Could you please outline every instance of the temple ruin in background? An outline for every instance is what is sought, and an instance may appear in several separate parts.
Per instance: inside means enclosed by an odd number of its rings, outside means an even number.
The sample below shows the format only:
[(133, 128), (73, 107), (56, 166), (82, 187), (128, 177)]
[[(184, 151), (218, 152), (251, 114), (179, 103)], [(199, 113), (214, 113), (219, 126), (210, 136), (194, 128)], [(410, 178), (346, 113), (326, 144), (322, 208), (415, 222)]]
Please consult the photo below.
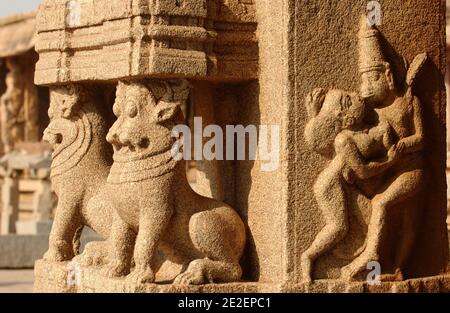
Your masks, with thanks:
[(34, 72), (38, 56), (34, 49), (36, 38), (36, 20), (34, 12), (0, 19), (0, 172), (1, 184), (0, 233), (0, 268), (17, 268), (32, 267), (34, 261), (45, 251), (56, 199), (51, 191), (49, 176), (51, 160), (50, 156), (51, 148), (41, 141), (44, 129), (48, 125), (49, 89), (34, 85)]

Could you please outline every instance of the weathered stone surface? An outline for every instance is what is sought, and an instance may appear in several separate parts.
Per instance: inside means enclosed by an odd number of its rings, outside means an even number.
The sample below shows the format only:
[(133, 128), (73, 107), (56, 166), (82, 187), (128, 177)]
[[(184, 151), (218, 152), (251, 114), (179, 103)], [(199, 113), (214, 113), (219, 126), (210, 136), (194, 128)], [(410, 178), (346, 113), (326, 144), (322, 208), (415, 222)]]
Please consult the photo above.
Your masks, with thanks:
[(48, 234), (42, 235), (13, 235), (4, 235), (0, 236), (0, 268), (33, 268), (36, 260), (39, 260), (48, 248)]
[[(119, 1), (101, 2), (107, 9), (100, 13), (95, 1), (93, 7), (67, 7), (67, 1), (45, 1), (40, 11), (38, 50), (42, 59), (37, 67), (37, 83), (52, 85), (51, 121), (44, 138), (54, 146), (52, 181), (60, 200), (47, 254), (36, 265), (36, 290), (74, 292), (133, 291), (148, 292), (182, 290), (204, 292), (217, 290), (296, 292), (448, 292), (448, 242), (446, 226), (445, 164), (444, 37), (444, 12), (441, 0), (382, 3), (383, 23), (376, 28), (367, 24), (366, 1), (306, 2), (276, 0), (268, 1), (171, 1)], [(218, 124), (271, 125), (280, 126), (280, 166), (271, 172), (261, 171), (262, 160), (222, 161), (215, 192), (224, 202), (198, 196), (187, 184), (184, 165), (169, 152), (176, 140), (171, 134), (177, 124), (186, 122), (182, 113), (186, 100), (211, 106)], [(78, 257), (77, 240), (80, 227), (86, 225), (107, 239), (105, 243), (93, 243)], [(81, 275), (75, 283), (67, 284), (69, 261)], [(116, 85), (116, 99), (104, 97), (105, 82)], [(220, 55), (224, 61), (245, 50), (235, 62), (219, 64)], [(381, 285), (368, 285), (375, 276), (381, 278)], [(165, 30), (164, 40), (151, 32)], [(258, 70), (247, 62), (258, 58)], [(218, 46), (220, 35), (227, 44)], [(88, 176), (81, 184), (76, 178)], [(108, 112), (111, 106), (116, 119)], [(78, 20), (77, 13), (87, 15)]]
[[(445, 165), (445, 95), (443, 89), (444, 67), (444, 13), (441, 1), (413, 1), (406, 3), (399, 1), (382, 2), (383, 22), (379, 27), (382, 53), (391, 65), (397, 83), (405, 88), (406, 71), (402, 57), (411, 65), (414, 57), (426, 51), (429, 59), (415, 85), (414, 94), (420, 99), (426, 136), (424, 168), (430, 180), (424, 187), (423, 193), (416, 199), (391, 208), (385, 220), (386, 232), (379, 252), (384, 256), (381, 266), (383, 272), (394, 274), (396, 265), (391, 259), (399, 250), (399, 244), (411, 239), (405, 230), (406, 223), (416, 221), (411, 233), (415, 236), (412, 250), (404, 267), (404, 275), (411, 278), (436, 275), (445, 272), (448, 261), (448, 246), (446, 226), (443, 218), (446, 214), (445, 193), (445, 178), (442, 170)], [(320, 172), (329, 164), (325, 158), (318, 159), (303, 137), (308, 118), (304, 100), (307, 94), (317, 87), (358, 91), (361, 83), (358, 59), (358, 34), (360, 27), (359, 19), (367, 4), (366, 0), (357, 3), (344, 1), (332, 2), (327, 5), (318, 4), (302, 5), (292, 0), (289, 9), (296, 13), (292, 17), (292, 27), (287, 39), (288, 51), (293, 51), (288, 57), (289, 75), (287, 105), (290, 111), (286, 129), (297, 129), (297, 132), (288, 132), (287, 142), (293, 147), (288, 153), (289, 170), (287, 174), (289, 189), (289, 204), (286, 221), (296, 221), (288, 223), (287, 238), (287, 273), (294, 280), (301, 280), (300, 256), (312, 243), (317, 234), (326, 226), (325, 218), (320, 212), (313, 190), (313, 186)], [(341, 277), (341, 268), (354, 258), (351, 254), (364, 242), (366, 229), (354, 227), (351, 214), (349, 232), (340, 243), (319, 259), (312, 274), (315, 279)], [(320, 12), (320, 16), (333, 16), (333, 18), (312, 18)], [(431, 32), (437, 36), (435, 41), (428, 36)], [(420, 26), (422, 22), (428, 24), (426, 28)], [(359, 208), (368, 208), (363, 204)], [(298, 184), (299, 180), (306, 184)]]
[(36, 38), (36, 22), (35, 20), (36, 12), (30, 12), (7, 17), (0, 18), (0, 58), (10, 57), (24, 54), (33, 48)]
[[(33, 229), (29, 230), (30, 234), (13, 234), (0, 236), (0, 269), (11, 269), (34, 268), (36, 261), (42, 258), (45, 252), (48, 250), (49, 234), (51, 226), (46, 223), (33, 223)], [(85, 248), (86, 244), (93, 241), (100, 240), (101, 238), (90, 230), (85, 228), (80, 240), (80, 247), (81, 251)], [(20, 230), (20, 226), (16, 229)], [(27, 233), (24, 230), (23, 233)]]
[[(257, 71), (255, 24), (253, 14), (244, 12), (252, 12), (253, 4), (237, 4), (232, 0), (230, 6), (227, 1), (217, 8), (214, 0), (176, 1), (104, 1), (88, 2), (64, 1), (43, 1), (37, 19), (38, 40), (36, 48), (40, 55), (36, 68), (36, 76), (35, 80), (37, 84), (48, 84), (96, 80), (107, 80), (145, 76), (188, 77), (239, 80), (254, 79)], [(217, 21), (218, 31), (215, 30), (215, 17), (223, 11), (228, 11), (227, 15)], [(253, 47), (253, 51), (247, 50), (249, 44)]]
[(355, 282), (351, 283), (338, 280), (319, 280), (311, 284), (285, 284), (245, 282), (224, 284), (211, 284), (196, 286), (180, 286), (164, 283), (138, 285), (128, 283), (122, 278), (111, 278), (105, 279), (101, 274), (101, 268), (92, 268), (76, 267), (68, 263), (52, 263), (41, 260), (36, 263), (36, 271), (34, 292), (57, 292), (72, 293), (76, 292), (89, 293), (162, 293), (255, 293), (260, 292), (307, 293), (429, 293), (450, 292), (450, 275), (446, 275), (408, 280), (400, 282), (384, 282), (379, 285), (370, 286), (363, 282)]

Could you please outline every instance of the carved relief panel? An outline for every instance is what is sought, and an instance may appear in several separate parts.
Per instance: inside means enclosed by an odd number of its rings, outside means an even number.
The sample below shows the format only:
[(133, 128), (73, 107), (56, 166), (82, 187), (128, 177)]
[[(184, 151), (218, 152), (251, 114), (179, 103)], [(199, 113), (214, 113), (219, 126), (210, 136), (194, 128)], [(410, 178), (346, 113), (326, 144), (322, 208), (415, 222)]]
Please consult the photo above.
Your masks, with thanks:
[[(380, 262), (383, 269), (392, 264), (394, 272), (381, 277), (386, 280), (403, 280), (406, 263), (410, 255), (419, 227), (415, 205), (406, 204), (410, 199), (419, 202), (420, 193), (425, 183), (424, 156), (425, 140), (421, 100), (414, 95), (415, 82), (427, 60), (427, 54), (417, 55), (408, 69), (403, 90), (396, 86), (391, 66), (385, 59), (380, 42), (380, 33), (374, 26), (369, 26), (366, 16), (361, 18), (359, 37), (359, 67), (361, 85), (359, 93), (336, 90), (317, 89), (308, 95), (305, 103), (310, 120), (305, 129), (305, 138), (311, 149), (329, 159), (325, 169), (319, 175), (314, 185), (314, 195), (326, 225), (321, 229), (310, 246), (301, 256), (303, 281), (311, 282), (314, 261), (323, 254), (334, 249), (350, 235), (355, 235), (353, 228), (360, 228), (359, 233), (347, 243), (354, 250), (347, 257), (347, 265), (341, 268), (341, 278), (347, 280), (354, 279), (373, 262)], [(404, 224), (397, 230), (403, 232), (396, 242), (386, 236), (386, 230), (390, 223)], [(382, 245), (388, 243), (396, 247), (396, 254), (388, 261), (382, 254)], [(389, 213), (393, 210), (402, 210), (400, 220), (391, 221)], [(334, 253), (342, 252), (342, 245)]]

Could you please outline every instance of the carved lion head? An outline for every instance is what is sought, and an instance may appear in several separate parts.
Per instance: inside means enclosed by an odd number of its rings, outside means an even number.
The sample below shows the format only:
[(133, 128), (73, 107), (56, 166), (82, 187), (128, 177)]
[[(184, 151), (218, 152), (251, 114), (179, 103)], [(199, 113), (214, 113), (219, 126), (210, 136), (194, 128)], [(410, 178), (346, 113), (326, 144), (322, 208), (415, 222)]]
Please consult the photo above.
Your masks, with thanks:
[(113, 109), (114, 113), (118, 118), (111, 128), (107, 136), (107, 141), (113, 145), (114, 149), (114, 157), (115, 161), (131, 161), (138, 160), (165, 152), (171, 149), (174, 143), (174, 139), (171, 135), (172, 129), (176, 124), (183, 122), (183, 115), (180, 106), (187, 98), (189, 94), (189, 88), (186, 80), (179, 83), (173, 82), (119, 82), (117, 89), (116, 100)]
[(84, 107), (89, 98), (88, 92), (83, 87), (74, 85), (56, 87), (52, 89), (50, 95), (50, 106), (48, 112), (50, 118), (50, 122), (44, 133), (43, 140), (49, 142), (53, 148), (52, 176), (60, 174), (75, 166), (84, 156), (91, 145), (92, 137), (92, 126), (84, 111)]

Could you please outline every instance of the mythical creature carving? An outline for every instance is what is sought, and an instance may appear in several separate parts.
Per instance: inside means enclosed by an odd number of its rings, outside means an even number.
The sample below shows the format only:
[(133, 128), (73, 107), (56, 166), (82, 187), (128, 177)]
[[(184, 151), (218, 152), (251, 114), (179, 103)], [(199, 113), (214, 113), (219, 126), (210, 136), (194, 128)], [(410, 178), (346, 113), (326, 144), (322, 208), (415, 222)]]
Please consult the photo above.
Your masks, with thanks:
[[(224, 203), (198, 195), (190, 187), (186, 178), (186, 168), (183, 161), (175, 160), (172, 150), (176, 139), (172, 135), (173, 128), (184, 120), (179, 105), (187, 99), (189, 92), (188, 85), (184, 82), (119, 82), (114, 110), (117, 120), (111, 128), (106, 138), (114, 147), (114, 163), (110, 171), (107, 185), (88, 203), (88, 211), (98, 212), (113, 208), (113, 223), (108, 241), (110, 245), (108, 262), (103, 269), (103, 274), (109, 277), (120, 277), (129, 274), (126, 279), (133, 283), (150, 283), (155, 281), (155, 274), (158, 270), (155, 260), (156, 251), (160, 249), (169, 260), (175, 263), (185, 265), (183, 272), (176, 277), (174, 284), (201, 284), (211, 282), (228, 282), (240, 280), (242, 271), (239, 263), (245, 244), (245, 226), (237, 213), (230, 207)], [(133, 262), (135, 268), (131, 272)]]
[[(330, 160), (326, 167), (320, 174), (314, 186), (315, 196), (326, 223), (311, 245), (302, 255), (301, 259), (303, 280), (310, 282), (313, 262), (321, 255), (334, 247), (346, 236), (348, 229), (348, 198), (346, 188), (367, 181), (372, 189), (366, 196), (370, 199), (371, 214), (364, 248), (357, 257), (341, 269), (341, 278), (352, 279), (365, 268), (370, 261), (379, 261), (379, 251), (387, 223), (386, 216), (389, 208), (412, 198), (422, 189), (424, 182), (423, 157), (424, 141), (421, 104), (419, 99), (413, 95), (413, 85), (427, 58), (425, 54), (418, 55), (409, 67), (406, 82), (406, 91), (402, 92), (396, 87), (390, 64), (385, 61), (379, 42), (379, 32), (376, 28), (368, 26), (367, 19), (363, 17), (360, 32), (360, 61), (361, 85), (360, 96), (338, 90), (325, 91), (319, 88), (307, 96), (306, 104), (310, 120), (305, 130), (305, 138), (310, 147)], [(403, 279), (402, 269), (414, 243), (413, 236), (408, 236), (400, 245), (395, 279)], [(414, 234), (410, 221), (409, 230)]]
[(78, 85), (63, 86), (51, 89), (51, 99), (49, 111), (50, 123), (44, 133), (44, 140), (52, 144), (54, 150), (51, 171), (52, 187), (58, 197), (58, 203), (49, 241), (49, 249), (43, 259), (54, 261), (62, 261), (71, 260), (77, 253), (77, 240), (84, 225), (88, 226), (106, 239), (109, 234), (112, 217), (110, 208), (93, 211), (87, 206), (88, 202), (106, 183), (112, 160), (112, 150), (105, 139), (109, 125), (106, 112), (101, 112), (101, 106), (93, 91)]

